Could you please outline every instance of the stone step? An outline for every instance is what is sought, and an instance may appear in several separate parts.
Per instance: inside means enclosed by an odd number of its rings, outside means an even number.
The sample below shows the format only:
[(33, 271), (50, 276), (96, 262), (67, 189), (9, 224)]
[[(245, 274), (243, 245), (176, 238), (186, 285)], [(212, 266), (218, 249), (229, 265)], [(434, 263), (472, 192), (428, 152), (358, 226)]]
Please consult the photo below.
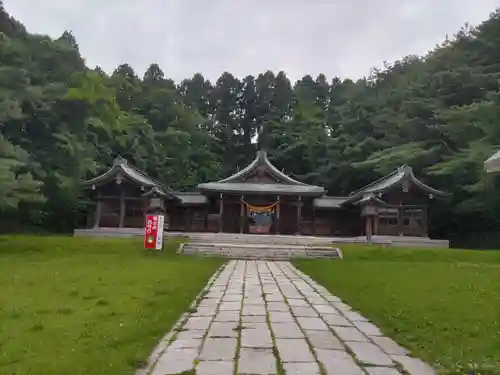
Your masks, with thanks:
[(285, 260), (293, 258), (323, 258), (342, 259), (342, 254), (340, 250), (336, 248), (315, 246), (280, 245), (264, 244), (258, 245), (252, 244), (194, 243), (186, 243), (180, 245), (179, 252), (188, 255), (219, 256), (242, 259), (262, 259)]
[[(187, 238), (191, 242), (208, 242), (227, 243), (270, 244), (297, 245), (304, 245), (308, 244), (322, 246), (330, 246), (334, 244), (364, 244), (368, 241), (365, 236), (351, 237), (316, 237), (310, 236), (246, 234), (191, 232), (172, 232), (164, 231), (165, 238), (176, 238), (180, 237)], [(435, 240), (421, 237), (389, 236), (376, 235), (372, 237), (372, 243), (383, 246), (414, 247), (436, 247), (445, 248), (449, 247), (449, 241), (445, 240)], [(95, 229), (74, 229), (74, 236), (119, 237), (144, 237), (144, 228), (97, 228)]]
[(263, 244), (300, 245), (306, 245), (310, 244), (328, 246), (333, 242), (330, 238), (313, 237), (307, 236), (293, 236), (271, 235), (256, 235), (234, 234), (227, 234), (219, 233), (215, 234), (211, 233), (201, 234), (189, 234), (188, 237), (190, 242), (206, 242), (229, 243)]
[(256, 250), (261, 249), (265, 250), (270, 248), (281, 249), (301, 249), (305, 250), (315, 248), (313, 249), (330, 250), (333, 248), (330, 245), (324, 246), (312, 244), (284, 244), (262, 243), (246, 243), (235, 241), (237, 242), (210, 242), (192, 241), (188, 241), (187, 244), (206, 247), (218, 248), (222, 247), (235, 248), (235, 247), (247, 249), (254, 249)]
[(373, 237), (373, 241), (380, 242), (384, 241), (389, 243), (393, 246), (400, 247), (441, 247), (445, 248), (449, 247), (449, 240), (439, 240), (422, 237), (400, 236), (382, 236), (378, 235)]

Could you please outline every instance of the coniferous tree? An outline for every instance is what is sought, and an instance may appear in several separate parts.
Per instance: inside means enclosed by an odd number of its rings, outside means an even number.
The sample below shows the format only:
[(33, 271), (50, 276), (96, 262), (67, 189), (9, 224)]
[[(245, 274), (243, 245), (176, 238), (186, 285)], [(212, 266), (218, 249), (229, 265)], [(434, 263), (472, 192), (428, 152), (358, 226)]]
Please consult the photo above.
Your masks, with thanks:
[[(245, 166), (255, 155), (257, 132), (273, 162), (287, 173), (306, 182), (324, 186), (333, 195), (344, 195), (406, 163), (424, 180), (454, 194), (452, 201), (440, 208), (431, 225), (436, 231), (430, 235), (451, 235), (468, 231), (496, 231), (500, 223), (497, 213), (500, 206), (499, 177), (483, 172), (483, 161), (500, 146), (500, 9), (478, 27), (465, 27), (424, 57), (406, 56), (356, 81), (335, 77), (329, 82), (323, 73), (315, 77), (307, 75), (292, 85), (285, 73), (267, 71), (240, 79), (225, 71), (213, 84), (199, 73), (177, 84), (154, 62), (140, 78), (125, 61), (108, 76), (102, 69), (86, 67), (74, 37), (69, 30), (56, 39), (28, 33), (25, 27), (9, 15), (0, 0), (0, 162), (0, 216), (0, 220), (33, 220), (51, 230), (72, 230), (83, 202), (77, 187), (77, 181), (106, 170), (117, 155), (121, 155), (152, 176), (179, 190), (189, 189), (199, 183), (224, 177)], [(13, 207), (25, 208), (38, 215), (14, 216)]]

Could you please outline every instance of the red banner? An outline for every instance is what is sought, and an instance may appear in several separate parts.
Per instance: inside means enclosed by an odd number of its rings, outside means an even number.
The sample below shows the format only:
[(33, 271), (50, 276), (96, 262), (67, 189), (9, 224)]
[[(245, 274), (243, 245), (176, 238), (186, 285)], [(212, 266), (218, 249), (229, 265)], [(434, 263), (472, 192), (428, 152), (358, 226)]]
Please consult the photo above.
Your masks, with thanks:
[(154, 249), (161, 250), (163, 246), (164, 215), (147, 215), (146, 218), (144, 245), (145, 249)]

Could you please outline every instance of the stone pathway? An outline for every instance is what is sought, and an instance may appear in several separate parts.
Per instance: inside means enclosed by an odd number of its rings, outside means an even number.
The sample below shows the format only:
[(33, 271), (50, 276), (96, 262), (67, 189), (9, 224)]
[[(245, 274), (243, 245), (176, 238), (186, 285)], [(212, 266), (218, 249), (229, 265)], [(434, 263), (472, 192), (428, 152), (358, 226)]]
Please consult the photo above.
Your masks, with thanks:
[(256, 261), (230, 261), (209, 286), (199, 304), (177, 328), (173, 337), (158, 350), (148, 374), (157, 375), (176, 374), (195, 369), (198, 375), (268, 374), (307, 375), (394, 375), (406, 373), (413, 375), (428, 375), (435, 374), (434, 370), (420, 360), (408, 356), (406, 350), (382, 335), (378, 328), (300, 271), (288, 262)]

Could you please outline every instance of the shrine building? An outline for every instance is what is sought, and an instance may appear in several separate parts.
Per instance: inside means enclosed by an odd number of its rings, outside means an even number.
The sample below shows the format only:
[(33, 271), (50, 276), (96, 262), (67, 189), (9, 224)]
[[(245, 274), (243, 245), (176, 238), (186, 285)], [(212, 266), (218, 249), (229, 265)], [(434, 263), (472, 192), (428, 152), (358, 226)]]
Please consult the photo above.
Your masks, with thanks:
[(200, 183), (195, 192), (176, 192), (166, 185), (152, 178), (122, 158), (117, 158), (108, 171), (83, 183), (83, 188), (92, 202), (88, 207), (86, 218), (87, 228), (111, 227), (128, 228), (144, 228), (146, 213), (153, 208), (165, 212), (165, 230), (185, 232), (209, 232), (278, 234), (351, 237), (363, 235), (374, 235), (428, 237), (428, 206), (433, 200), (443, 198), (448, 194), (430, 187), (416, 178), (409, 166), (403, 165), (388, 175), (346, 196), (329, 196), (323, 187), (302, 183), (278, 170), (269, 160), (266, 151), (259, 150), (255, 158), (247, 167), (220, 181)]

